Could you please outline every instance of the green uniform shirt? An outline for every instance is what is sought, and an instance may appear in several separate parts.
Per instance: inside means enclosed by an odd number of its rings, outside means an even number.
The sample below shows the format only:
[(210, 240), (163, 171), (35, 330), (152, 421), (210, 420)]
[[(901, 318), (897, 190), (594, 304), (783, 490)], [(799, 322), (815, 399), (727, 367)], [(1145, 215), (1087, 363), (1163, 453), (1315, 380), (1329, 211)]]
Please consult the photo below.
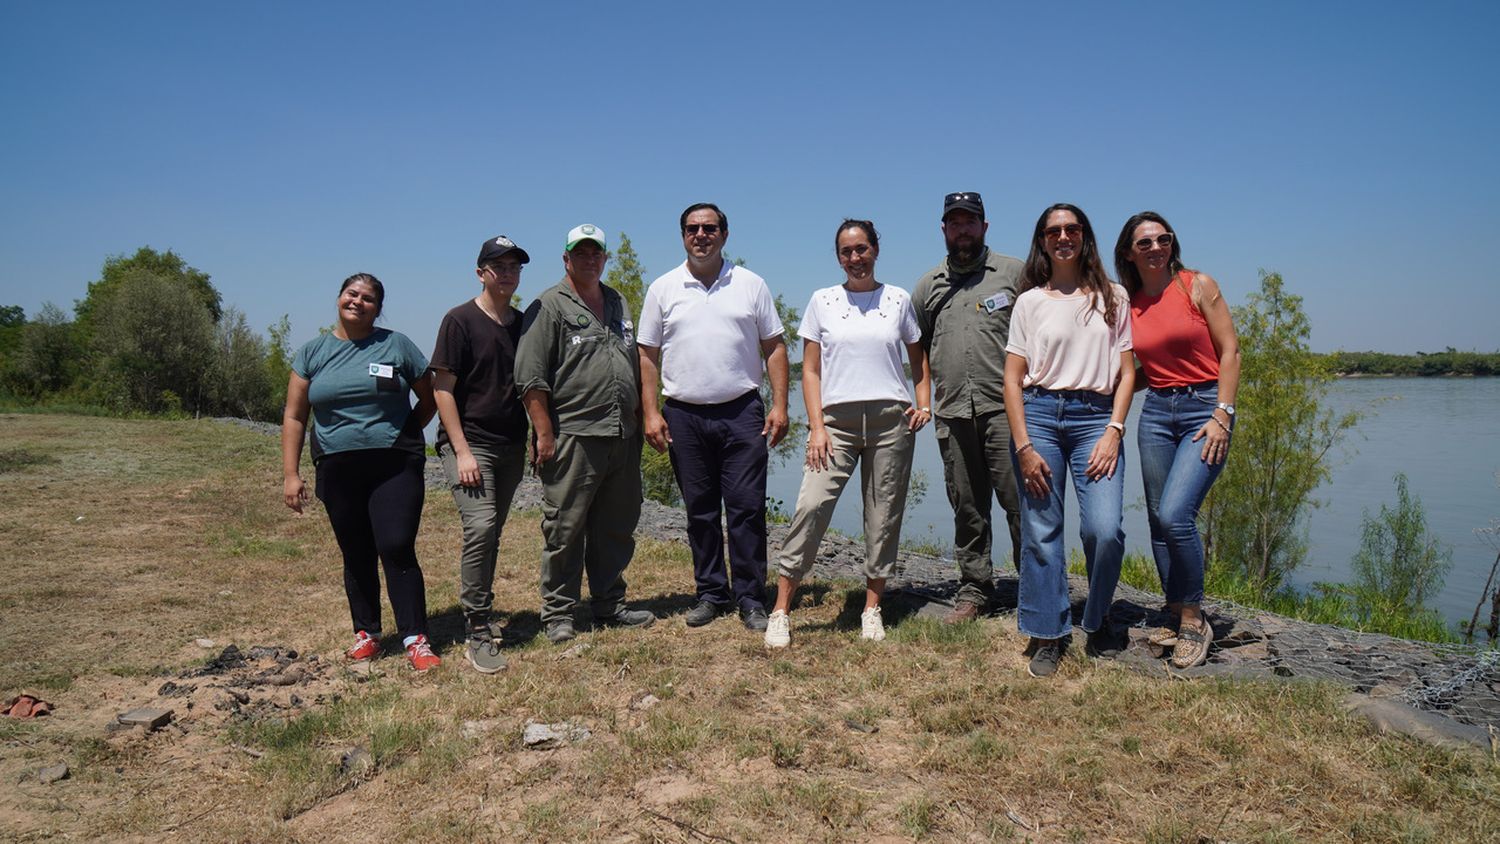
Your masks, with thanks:
[(1003, 377), (1009, 324), (1023, 269), (1022, 261), (986, 250), (983, 269), (959, 276), (951, 275), (946, 260), (923, 276), (917, 284), (912, 299), (922, 333), (922, 344), (927, 353), (934, 386), (934, 416), (965, 419), (1003, 410)]
[(555, 433), (578, 436), (629, 437), (640, 431), (640, 375), (633, 325), (620, 294), (602, 283), (606, 319), (603, 324), (565, 281), (543, 292), (526, 311), (522, 338), (516, 354), (515, 382), (521, 395), (533, 389), (550, 393), (549, 407)]

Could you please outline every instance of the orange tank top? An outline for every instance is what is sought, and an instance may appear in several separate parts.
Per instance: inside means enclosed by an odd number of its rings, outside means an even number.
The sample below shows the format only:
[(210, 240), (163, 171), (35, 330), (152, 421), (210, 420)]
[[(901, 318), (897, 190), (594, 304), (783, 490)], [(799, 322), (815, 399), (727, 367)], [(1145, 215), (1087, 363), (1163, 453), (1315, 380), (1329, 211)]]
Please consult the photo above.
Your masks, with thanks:
[(1173, 283), (1169, 283), (1159, 297), (1149, 297), (1139, 291), (1131, 300), (1132, 330), (1134, 351), (1150, 387), (1161, 388), (1183, 386), (1217, 380), (1219, 373), (1218, 361), (1205, 318), (1191, 300), (1190, 294), (1196, 277), (1192, 270), (1183, 270)]

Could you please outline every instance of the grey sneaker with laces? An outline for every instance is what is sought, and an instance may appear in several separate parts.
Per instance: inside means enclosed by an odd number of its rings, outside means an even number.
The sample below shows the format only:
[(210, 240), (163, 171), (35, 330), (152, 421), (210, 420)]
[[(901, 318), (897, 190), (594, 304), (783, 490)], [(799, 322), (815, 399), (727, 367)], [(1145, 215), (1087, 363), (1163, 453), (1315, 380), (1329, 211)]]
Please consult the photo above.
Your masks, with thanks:
[(493, 674), (505, 669), (508, 663), (501, 651), (501, 642), (494, 637), (488, 624), (483, 627), (471, 628), (467, 639), (466, 656), (468, 662), (479, 672), (485, 674)]
[(1041, 678), (1053, 675), (1057, 670), (1064, 651), (1065, 638), (1049, 639), (1039, 639), (1033, 638), (1034, 651), (1027, 669), (1031, 677)]

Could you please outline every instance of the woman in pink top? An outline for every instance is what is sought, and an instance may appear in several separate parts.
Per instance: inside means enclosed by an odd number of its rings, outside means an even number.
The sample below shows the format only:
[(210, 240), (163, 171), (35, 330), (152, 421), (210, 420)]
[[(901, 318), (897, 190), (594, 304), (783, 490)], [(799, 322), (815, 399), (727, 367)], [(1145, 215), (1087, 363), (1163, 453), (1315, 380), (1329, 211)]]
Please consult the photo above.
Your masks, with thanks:
[(1120, 447), (1135, 380), (1126, 292), (1105, 274), (1088, 218), (1075, 205), (1059, 204), (1049, 207), (1037, 221), (1019, 295), (1012, 309), (1004, 377), (1004, 404), (1012, 436), (1012, 454), (1021, 500), (1022, 546), (1017, 628), (1032, 639), (1029, 673), (1039, 677), (1055, 673), (1073, 629), (1063, 525), (1063, 497), (1071, 474), (1079, 504), (1081, 537), (1090, 583), (1079, 625), (1088, 635), (1088, 650), (1101, 655), (1119, 651), (1119, 639), (1110, 629), (1108, 613), (1119, 577), (1124, 549), (1122, 522), (1124, 456)]
[(1231, 439), (1240, 366), (1238, 343), (1229, 309), (1212, 277), (1183, 267), (1176, 235), (1162, 215), (1146, 210), (1127, 219), (1115, 247), (1115, 267), (1130, 296), (1135, 353), (1149, 389), (1143, 403), (1138, 436), (1153, 554), (1172, 620), (1150, 636), (1154, 645), (1173, 648), (1172, 664), (1182, 669), (1204, 662), (1214, 635), (1200, 608), (1203, 599), (1204, 551), (1196, 520), (1199, 507), (1223, 467)]

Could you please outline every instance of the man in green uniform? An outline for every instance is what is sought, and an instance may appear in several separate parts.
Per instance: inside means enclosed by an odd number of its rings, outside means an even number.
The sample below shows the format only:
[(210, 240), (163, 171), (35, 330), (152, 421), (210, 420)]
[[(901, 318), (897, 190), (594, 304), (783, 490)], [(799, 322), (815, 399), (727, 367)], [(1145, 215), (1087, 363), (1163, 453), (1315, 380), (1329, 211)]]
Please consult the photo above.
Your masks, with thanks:
[(968, 621), (989, 610), (993, 594), (991, 495), (996, 495), (1006, 514), (1014, 562), (1020, 558), (1019, 498), (1009, 453), (1010, 434), (1003, 404), (1003, 374), (1010, 317), (1024, 265), (1017, 259), (992, 253), (984, 243), (987, 227), (982, 200), (978, 192), (960, 192), (946, 195), (941, 223), (949, 256), (920, 279), (912, 296), (935, 387), (934, 403), (935, 430), (943, 463), (947, 493), (955, 515), (954, 555), (960, 569), (961, 585), (949, 623)]
[(516, 355), (515, 380), (534, 432), (532, 461), (543, 484), (541, 580), (541, 618), (547, 638), (555, 644), (575, 637), (573, 612), (579, 600), (582, 574), (587, 573), (595, 625), (646, 627), (656, 620), (651, 611), (626, 609), (624, 571), (631, 560), (642, 499), (640, 456), (642, 447), (639, 366), (632, 322), (620, 294), (600, 282), (607, 257), (605, 235), (598, 227), (585, 223), (569, 231), (563, 256), (566, 279), (541, 294), (526, 311), (522, 340)]

